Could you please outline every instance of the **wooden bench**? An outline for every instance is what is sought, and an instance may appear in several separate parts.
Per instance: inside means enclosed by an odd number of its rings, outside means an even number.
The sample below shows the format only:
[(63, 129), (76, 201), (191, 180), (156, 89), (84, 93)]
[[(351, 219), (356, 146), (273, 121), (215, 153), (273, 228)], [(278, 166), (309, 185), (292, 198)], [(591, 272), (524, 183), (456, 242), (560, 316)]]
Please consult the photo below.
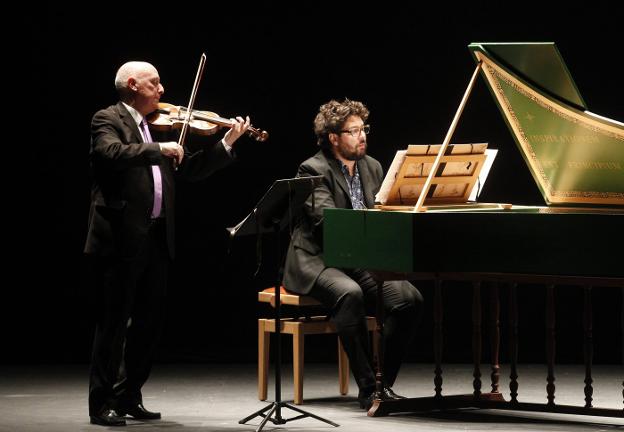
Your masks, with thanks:
[[(333, 323), (329, 321), (327, 316), (304, 316), (297, 318), (281, 318), (280, 333), (293, 335), (293, 355), (294, 403), (298, 405), (303, 403), (304, 340), (304, 336), (308, 334), (336, 334), (336, 329)], [(269, 364), (270, 333), (275, 333), (275, 319), (260, 319), (258, 321), (258, 400), (267, 400), (267, 383)], [(338, 337), (338, 350), (339, 390), (341, 395), (348, 395), (349, 381), (349, 360)], [(319, 302), (311, 297), (291, 293), (281, 286), (280, 297), (280, 305), (289, 305), (303, 308), (313, 306), (322, 306)], [(259, 292), (258, 300), (275, 306), (275, 288), (269, 288)], [(367, 327), (369, 331), (374, 332), (376, 328), (375, 317), (367, 317)], [(373, 344), (377, 345), (377, 338), (373, 336)]]

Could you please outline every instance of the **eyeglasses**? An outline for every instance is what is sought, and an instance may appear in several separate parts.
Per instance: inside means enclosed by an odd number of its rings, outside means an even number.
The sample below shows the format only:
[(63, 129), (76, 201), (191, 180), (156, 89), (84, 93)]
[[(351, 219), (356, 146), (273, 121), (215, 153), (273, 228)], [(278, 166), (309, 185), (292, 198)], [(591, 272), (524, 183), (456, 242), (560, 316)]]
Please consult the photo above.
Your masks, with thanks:
[(370, 131), (370, 125), (364, 125), (361, 127), (355, 127), (345, 130), (340, 130), (339, 133), (347, 133), (351, 134), (351, 136), (355, 138), (359, 137), (361, 132), (362, 132), (367, 135)]

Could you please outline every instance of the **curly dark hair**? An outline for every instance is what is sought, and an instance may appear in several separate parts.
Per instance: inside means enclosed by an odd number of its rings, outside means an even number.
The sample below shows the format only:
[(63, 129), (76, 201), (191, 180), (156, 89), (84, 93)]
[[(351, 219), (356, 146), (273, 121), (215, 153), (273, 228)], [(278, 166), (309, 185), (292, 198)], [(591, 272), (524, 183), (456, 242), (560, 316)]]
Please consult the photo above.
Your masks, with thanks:
[(329, 133), (338, 133), (342, 128), (349, 116), (359, 116), (365, 123), (369, 115), (369, 110), (362, 102), (350, 100), (346, 98), (343, 102), (332, 100), (322, 105), (314, 121), (314, 131), (317, 137), (317, 145), (323, 148), (330, 148), (330, 143), (328, 137)]

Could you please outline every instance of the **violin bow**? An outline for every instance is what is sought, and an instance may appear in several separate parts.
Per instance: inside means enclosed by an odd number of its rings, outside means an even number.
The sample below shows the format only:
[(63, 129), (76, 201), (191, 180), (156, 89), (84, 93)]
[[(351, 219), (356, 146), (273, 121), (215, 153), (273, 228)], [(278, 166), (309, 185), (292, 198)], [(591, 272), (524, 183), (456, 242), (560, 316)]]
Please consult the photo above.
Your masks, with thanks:
[(206, 60), (206, 54), (202, 53), (200, 60), (199, 65), (195, 79), (188, 106), (185, 120), (184, 120), (178, 142), (178, 145), (184, 146), (185, 139), (188, 132), (190, 122), (193, 108), (198, 88), (202, 77), (205, 64)]

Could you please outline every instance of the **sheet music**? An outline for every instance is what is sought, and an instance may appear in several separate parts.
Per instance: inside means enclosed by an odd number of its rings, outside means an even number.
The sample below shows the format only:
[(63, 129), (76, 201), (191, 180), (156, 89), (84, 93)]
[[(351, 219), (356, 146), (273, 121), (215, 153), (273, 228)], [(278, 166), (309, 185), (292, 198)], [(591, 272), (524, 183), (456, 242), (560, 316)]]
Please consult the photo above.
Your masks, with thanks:
[(375, 197), (375, 201), (384, 205), (387, 201), (388, 195), (391, 190), (397, 175), (402, 165), (406, 155), (407, 150), (398, 150), (383, 181), (381, 187), (379, 191)]
[[(408, 145), (408, 149), (397, 151), (389, 169), (375, 198), (376, 202), (383, 205), (387, 204), (391, 192), (401, 169), (405, 177), (428, 177), (433, 163), (416, 161), (405, 157), (424, 155), (433, 156), (437, 155), (441, 147), (440, 143), (430, 145)], [(478, 180), (470, 193), (470, 200), (475, 200), (482, 189), (497, 152), (498, 151), (487, 149), (488, 143), (474, 143), (470, 144), (450, 144), (447, 154), (458, 155), (485, 154), (485, 160), (479, 174)], [(459, 183), (444, 183), (436, 185), (432, 193), (432, 197), (462, 197), (468, 194), (466, 181)], [(477, 165), (470, 162), (446, 162), (440, 176), (472, 176)], [(399, 189), (400, 196), (406, 201), (417, 200), (424, 184), (402, 184)]]
[(486, 149), (485, 152), (486, 156), (486, 160), (485, 160), (478, 177), (478, 182), (474, 186), (469, 197), (469, 201), (476, 201), (483, 188), (483, 187), (498, 151), (499, 150), (493, 149)]

